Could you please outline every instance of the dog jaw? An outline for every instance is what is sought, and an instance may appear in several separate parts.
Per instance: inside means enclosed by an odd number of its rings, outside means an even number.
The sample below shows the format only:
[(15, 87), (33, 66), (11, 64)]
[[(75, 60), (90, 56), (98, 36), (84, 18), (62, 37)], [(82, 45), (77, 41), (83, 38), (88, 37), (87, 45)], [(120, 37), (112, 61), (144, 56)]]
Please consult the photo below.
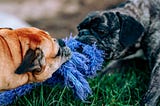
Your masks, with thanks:
[(55, 57), (51, 57), (46, 59), (46, 65), (43, 67), (41, 72), (35, 72), (34, 75), (31, 76), (30, 74), (30, 82), (40, 82), (44, 81), (52, 76), (52, 75), (56, 70), (60, 68), (60, 66), (71, 58), (71, 52), (69, 48), (68, 47), (64, 47), (62, 48), (58, 48), (62, 50), (61, 53), (62, 51), (61, 55)]

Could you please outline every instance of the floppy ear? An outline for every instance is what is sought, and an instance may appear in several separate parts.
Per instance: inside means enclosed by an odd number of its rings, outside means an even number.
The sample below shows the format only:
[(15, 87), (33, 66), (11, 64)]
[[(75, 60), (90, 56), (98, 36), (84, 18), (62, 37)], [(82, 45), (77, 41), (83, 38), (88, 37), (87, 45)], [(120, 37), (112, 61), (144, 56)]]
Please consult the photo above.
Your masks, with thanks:
[(144, 27), (137, 21), (133, 18), (133, 17), (121, 14), (118, 12), (116, 13), (119, 18), (120, 24), (120, 31), (119, 40), (121, 44), (125, 47), (127, 47), (133, 45), (138, 39), (139, 37), (140, 39), (140, 35), (141, 37), (144, 31)]
[(97, 24), (95, 23), (100, 23), (101, 20), (100, 13), (99, 11), (93, 11), (95, 12), (90, 12), (82, 21), (77, 27), (78, 31), (80, 31), (82, 29), (86, 29), (90, 28), (90, 27), (93, 23)]
[(17, 74), (22, 74), (26, 72), (40, 72), (42, 68), (42, 67), (45, 63), (45, 61), (43, 53), (41, 49), (37, 48), (35, 50), (29, 49), (26, 53), (22, 62), (15, 72)]

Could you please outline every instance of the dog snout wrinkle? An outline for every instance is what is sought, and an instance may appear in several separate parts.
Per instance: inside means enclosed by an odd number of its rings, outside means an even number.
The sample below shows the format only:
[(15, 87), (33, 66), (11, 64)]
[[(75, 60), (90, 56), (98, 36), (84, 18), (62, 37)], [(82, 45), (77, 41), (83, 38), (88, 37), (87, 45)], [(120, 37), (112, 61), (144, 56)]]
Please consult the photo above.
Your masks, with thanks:
[(85, 35), (90, 35), (91, 33), (88, 29), (84, 29), (80, 31), (78, 35), (78, 36)]

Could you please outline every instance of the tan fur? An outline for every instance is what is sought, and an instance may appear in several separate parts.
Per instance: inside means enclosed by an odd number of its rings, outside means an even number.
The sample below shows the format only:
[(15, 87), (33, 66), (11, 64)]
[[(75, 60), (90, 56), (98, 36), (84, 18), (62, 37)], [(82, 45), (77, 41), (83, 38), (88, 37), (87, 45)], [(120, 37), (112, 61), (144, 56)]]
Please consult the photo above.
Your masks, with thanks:
[[(56, 40), (56, 39), (51, 38), (47, 33), (39, 29), (31, 27), (27, 28), (22, 28), (13, 30), (5, 28), (4, 29), (0, 29), (0, 91), (15, 88), (24, 84), (34, 82), (38, 82), (43, 81), (50, 77), (61, 65), (64, 61), (65, 60), (62, 61), (61, 57), (58, 57), (54, 58), (57, 53), (59, 49), (59, 45)], [(22, 74), (16, 74), (15, 72), (17, 68), (21, 63), (26, 53), (26, 52), (29, 48), (35, 50), (33, 49), (39, 48), (43, 51), (44, 55), (44, 66), (42, 66), (42, 69), (40, 73), (35, 73), (29, 72)]]

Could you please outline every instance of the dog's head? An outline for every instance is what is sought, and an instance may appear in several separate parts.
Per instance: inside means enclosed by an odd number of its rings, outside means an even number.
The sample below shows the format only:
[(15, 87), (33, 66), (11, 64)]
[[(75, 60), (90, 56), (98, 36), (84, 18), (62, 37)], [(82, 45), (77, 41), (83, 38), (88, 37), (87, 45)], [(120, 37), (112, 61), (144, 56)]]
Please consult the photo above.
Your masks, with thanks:
[(125, 15), (118, 12), (117, 13), (109, 12), (103, 12), (95, 11), (97, 12), (92, 12), (88, 14), (86, 18), (77, 26), (79, 33), (76, 37), (76, 39), (82, 42), (87, 44), (91, 44), (96, 43), (98, 47), (106, 52), (106, 59), (115, 59), (121, 57), (121, 56), (125, 50), (127, 48), (131, 46), (136, 43), (136, 42), (141, 36), (144, 31), (144, 29), (142, 25), (140, 23), (130, 16)]
[[(27, 73), (29, 76), (29, 81), (32, 82), (36, 82), (43, 81), (52, 76), (53, 73), (65, 62), (71, 57), (71, 53), (70, 49), (66, 46), (63, 40), (52, 38), (51, 37), (49, 34), (44, 31), (40, 30), (36, 28), (21, 28), (23, 29), (19, 29), (15, 30), (17, 34), (20, 41), (22, 51), (25, 52), (22, 62), (17, 69), (15, 73), (18, 74), (23, 74)], [(26, 49), (27, 47), (27, 51)], [(21, 55), (23, 55), (22, 53)]]

